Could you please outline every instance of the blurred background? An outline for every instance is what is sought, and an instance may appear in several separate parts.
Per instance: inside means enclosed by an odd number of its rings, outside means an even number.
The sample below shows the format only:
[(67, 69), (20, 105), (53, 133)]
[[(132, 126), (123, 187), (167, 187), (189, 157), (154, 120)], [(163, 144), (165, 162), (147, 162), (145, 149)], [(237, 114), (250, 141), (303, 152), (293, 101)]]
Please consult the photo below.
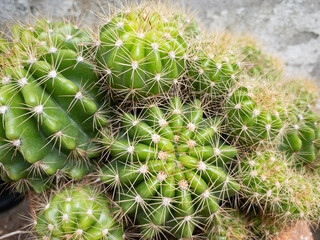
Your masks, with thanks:
[[(320, 83), (320, 0), (223, 0), (178, 0), (182, 7), (195, 13), (196, 18), (204, 22), (203, 27), (209, 30), (218, 30), (222, 31), (226, 30), (238, 33), (247, 33), (255, 37), (261, 44), (264, 50), (281, 58), (286, 65), (289, 73), (300, 76), (310, 75), (316, 79)], [(11, 23), (16, 19), (26, 19), (31, 14), (37, 16), (49, 16), (56, 19), (73, 15), (80, 20), (83, 25), (95, 25), (97, 21), (95, 14), (101, 7), (97, 0), (0, 0), (0, 28), (4, 29), (6, 25)], [(0, 213), (0, 235), (20, 229), (27, 224), (27, 219), (20, 217), (28, 212), (28, 198), (25, 198), (12, 209), (6, 209)], [(100, 1), (101, 5), (113, 4), (118, 4), (125, 1), (105, 0)], [(8, 239), (26, 239), (23, 235), (19, 237), (17, 235)], [(315, 237), (315, 240), (320, 239), (320, 235)], [(130, 3), (135, 1), (126, 1)]]

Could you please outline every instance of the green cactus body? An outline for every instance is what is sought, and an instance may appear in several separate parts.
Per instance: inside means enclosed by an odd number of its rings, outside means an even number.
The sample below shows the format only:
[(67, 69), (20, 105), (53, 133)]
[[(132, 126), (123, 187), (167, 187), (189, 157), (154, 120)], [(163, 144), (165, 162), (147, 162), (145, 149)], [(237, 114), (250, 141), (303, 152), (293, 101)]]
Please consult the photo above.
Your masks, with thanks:
[(237, 153), (236, 149), (220, 142), (219, 130), (220, 118), (204, 118), (200, 101), (196, 100), (189, 104), (182, 104), (178, 97), (173, 97), (166, 107), (152, 105), (142, 110), (141, 115), (133, 115), (129, 113), (122, 114), (121, 129), (118, 138), (105, 137), (104, 141), (111, 154), (113, 161), (102, 168), (100, 177), (103, 182), (114, 188), (114, 196), (123, 214), (131, 216), (141, 228), (143, 236), (148, 239), (161, 236), (167, 232), (179, 238), (188, 238), (193, 236), (195, 227), (204, 224), (198, 220), (207, 217), (219, 211), (219, 201), (235, 195), (239, 189), (239, 185), (226, 171), (228, 165)]
[[(0, 104), (1, 124), (0, 128), (1, 140), (0, 152), (2, 152), (0, 160), (10, 179), (14, 181), (39, 177), (44, 179), (59, 172), (68, 174), (73, 178), (81, 178), (90, 168), (90, 163), (86, 160), (99, 156), (98, 148), (94, 141), (98, 129), (106, 125), (105, 112), (99, 102), (98, 91), (95, 87), (98, 79), (91, 64), (85, 60), (83, 49), (77, 52), (77, 43), (84, 39), (75, 37), (71, 40), (61, 39), (63, 30), (70, 30), (71, 25), (59, 23), (48, 24), (43, 26), (45, 22), (39, 21), (31, 31), (16, 27), (13, 30), (13, 36), (19, 37), (20, 41), (13, 41), (11, 50), (14, 55), (13, 59), (8, 59), (2, 70), (2, 81), (0, 85)], [(41, 38), (46, 39), (46, 44), (42, 44)], [(22, 42), (28, 36), (29, 42)], [(20, 46), (20, 51), (16, 50), (15, 46)], [(52, 43), (57, 45), (48, 46)], [(73, 47), (69, 48), (70, 43)]]
[[(282, 104), (278, 103), (272, 92), (271, 93), (259, 87), (258, 88), (252, 87), (253, 88), (241, 87), (239, 86), (234, 89), (225, 100), (223, 108), (226, 113), (227, 123), (227, 127), (229, 128), (231, 137), (237, 142), (242, 145), (251, 147), (260, 145), (266, 142), (271, 142), (283, 133), (283, 129), (286, 125), (287, 119), (287, 115), (286, 108)], [(262, 97), (261, 101), (256, 100)]]
[(185, 71), (185, 58), (186, 44), (183, 38), (179, 34), (178, 28), (179, 24), (172, 16), (165, 17), (159, 14), (155, 10), (146, 8), (122, 13), (119, 14), (101, 28), (100, 33), (100, 39), (101, 43), (98, 49), (96, 59), (105, 77), (107, 84), (118, 94), (129, 97), (139, 98), (166, 93), (179, 81)]
[(15, 42), (13, 48), (16, 49), (28, 50), (31, 46), (35, 46), (38, 48), (33, 50), (39, 53), (41, 52), (45, 53), (50, 52), (54, 52), (58, 49), (69, 49), (74, 51), (79, 52), (84, 49), (86, 44), (91, 42), (90, 35), (85, 30), (78, 27), (68, 22), (54, 21), (53, 22), (42, 19), (36, 21), (34, 25), (25, 26), (19, 25), (14, 25), (11, 30), (14, 41)]
[(194, 52), (190, 54), (188, 61), (188, 76), (190, 76), (190, 80), (192, 85), (193, 90), (200, 95), (206, 95), (212, 98), (220, 98), (225, 96), (235, 84), (237, 76), (240, 73), (239, 62), (235, 53), (229, 53), (233, 51), (231, 48), (228, 52), (222, 45), (221, 47), (222, 49), (216, 46), (218, 44), (214, 41), (210, 42), (208, 39), (208, 42), (201, 43), (194, 48)]
[(105, 196), (101, 194), (93, 186), (70, 186), (65, 188), (60, 192), (56, 193), (37, 214), (35, 225), (35, 231), (41, 239), (53, 240), (54, 239), (76, 239), (99, 240), (107, 239), (114, 240), (122, 240), (123, 230), (120, 224), (113, 219), (108, 200)]
[(286, 161), (282, 157), (282, 155), (277, 154), (272, 151), (266, 151), (262, 153), (258, 152), (255, 157), (246, 159), (241, 163), (240, 176), (241, 181), (244, 186), (242, 189), (244, 195), (248, 200), (247, 204), (254, 204), (254, 205), (262, 208), (262, 210), (266, 209), (277, 218), (282, 219), (281, 221), (303, 219), (313, 219), (315, 203), (312, 193), (314, 188), (307, 175), (302, 176), (291, 169)]

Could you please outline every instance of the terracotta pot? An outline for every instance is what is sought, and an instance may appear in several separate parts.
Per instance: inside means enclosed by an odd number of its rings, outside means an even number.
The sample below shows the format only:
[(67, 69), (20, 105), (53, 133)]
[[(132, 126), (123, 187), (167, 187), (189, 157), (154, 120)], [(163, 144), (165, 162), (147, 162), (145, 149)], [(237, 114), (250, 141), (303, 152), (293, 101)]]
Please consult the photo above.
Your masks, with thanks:
[(286, 228), (282, 231), (275, 237), (271, 240), (314, 240), (310, 228), (306, 222), (305, 222), (299, 221), (301, 222), (297, 222), (294, 226), (291, 226)]

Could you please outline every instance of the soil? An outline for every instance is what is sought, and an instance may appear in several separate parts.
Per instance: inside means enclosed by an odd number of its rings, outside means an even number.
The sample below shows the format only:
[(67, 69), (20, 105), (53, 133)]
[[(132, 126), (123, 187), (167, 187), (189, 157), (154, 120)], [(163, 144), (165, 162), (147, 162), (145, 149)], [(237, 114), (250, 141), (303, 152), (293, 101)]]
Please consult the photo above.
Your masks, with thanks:
[[(4, 212), (0, 213), (0, 237), (6, 234), (14, 232), (19, 230), (23, 231), (27, 231), (27, 227), (30, 222), (29, 200), (28, 198), (24, 198), (17, 205), (10, 209)], [(26, 234), (19, 234), (9, 237), (5, 238), (5, 240), (27, 240), (32, 239)]]

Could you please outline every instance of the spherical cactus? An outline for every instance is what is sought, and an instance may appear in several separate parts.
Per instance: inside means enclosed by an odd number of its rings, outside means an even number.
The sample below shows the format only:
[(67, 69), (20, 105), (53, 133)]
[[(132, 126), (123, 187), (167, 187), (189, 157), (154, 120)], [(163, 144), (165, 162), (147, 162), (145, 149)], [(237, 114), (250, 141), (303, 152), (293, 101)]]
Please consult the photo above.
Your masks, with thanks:
[(48, 240), (69, 239), (104, 240), (102, 239), (113, 240), (123, 240), (123, 230), (121, 225), (113, 219), (108, 198), (100, 193), (99, 190), (92, 186), (72, 185), (73, 186), (68, 186), (63, 189), (39, 204), (34, 222), (34, 230), (40, 239)]
[(227, 171), (228, 167), (237, 153), (235, 148), (224, 143), (220, 140), (219, 130), (222, 119), (216, 118), (205, 118), (200, 101), (196, 100), (188, 104), (182, 104), (180, 97), (173, 97), (168, 102), (161, 104), (152, 104), (141, 109), (140, 114), (122, 113), (120, 127), (118, 136), (113, 136), (108, 133), (103, 140), (109, 151), (112, 159), (100, 172), (100, 177), (103, 182), (113, 189), (114, 198), (119, 206), (122, 215), (130, 217), (140, 228), (144, 238), (152, 239), (170, 234), (178, 238), (189, 238), (195, 235), (195, 227), (203, 228), (214, 221), (209, 217), (219, 211), (219, 202), (234, 196), (239, 189), (239, 185)]
[(15, 43), (15, 48), (22, 48), (26, 49), (30, 48), (30, 45), (34, 45), (38, 48), (36, 51), (49, 51), (53, 52), (58, 49), (70, 49), (74, 51), (79, 51), (79, 49), (84, 48), (86, 44), (91, 42), (90, 34), (87, 31), (72, 23), (67, 21), (53, 21), (42, 19), (37, 19), (34, 25), (30, 24), (21, 23), (14, 25), (11, 29), (13, 39)]
[(295, 163), (297, 167), (301, 167), (310, 164), (310, 167), (314, 163), (315, 159), (319, 156), (320, 143), (319, 132), (319, 124), (320, 116), (311, 110), (306, 111), (302, 111), (297, 108), (293, 109), (291, 118), (292, 122), (286, 130), (286, 132), (282, 138), (282, 142), (279, 148), (284, 151), (287, 155), (288, 159), (290, 159)]
[(239, 171), (239, 178), (244, 187), (242, 189), (244, 198), (247, 199), (246, 205), (253, 205), (264, 211), (267, 211), (276, 218), (286, 222), (290, 221), (294, 221), (298, 219), (309, 220), (307, 221), (314, 220), (314, 216), (317, 208), (315, 199), (313, 194), (314, 186), (309, 176), (296, 173), (293, 169), (289, 167), (288, 163), (282, 155), (270, 150), (262, 153), (258, 152), (253, 156), (243, 160)]
[(238, 58), (237, 54), (234, 50), (232, 45), (222, 45), (225, 43), (218, 43), (219, 40), (213, 36), (209, 36), (208, 39), (196, 44), (190, 49), (194, 50), (188, 55), (188, 75), (192, 86), (192, 90), (198, 94), (204, 96), (208, 96), (211, 98), (220, 98), (224, 97), (237, 81), (237, 76), (240, 71), (240, 61)]
[(141, 8), (121, 12), (110, 20), (107, 20), (105, 24), (100, 31), (100, 41), (96, 56), (97, 61), (108, 87), (113, 89), (117, 95), (122, 95), (122, 99), (134, 99), (157, 95), (168, 92), (174, 86), (179, 82), (185, 70), (185, 60), (186, 44), (182, 36), (179, 35), (179, 28), (180, 24), (175, 17), (174, 13), (162, 14), (156, 6), (146, 6)]
[(265, 143), (266, 142), (271, 142), (276, 138), (282, 135), (284, 129), (287, 125), (288, 118), (287, 113), (287, 103), (284, 101), (280, 102), (281, 97), (281, 93), (272, 88), (269, 83), (252, 79), (245, 78), (243, 84), (239, 84), (233, 88), (233, 89), (225, 100), (222, 109), (226, 114), (227, 126), (230, 131), (230, 136), (242, 146), (255, 147)]
[[(30, 185), (34, 178), (41, 178), (44, 182), (48, 176), (64, 172), (74, 178), (81, 178), (90, 167), (89, 158), (99, 156), (99, 149), (94, 141), (99, 128), (106, 125), (107, 120), (105, 116), (104, 105), (100, 103), (99, 91), (96, 85), (98, 79), (94, 71), (94, 66), (86, 60), (83, 47), (78, 47), (77, 43), (82, 42), (82, 38), (78, 38), (70, 33), (71, 39), (62, 38), (62, 32), (72, 29), (71, 24), (54, 23), (50, 24), (40, 20), (33, 28), (24, 29), (16, 27), (12, 30), (14, 36), (19, 35), (12, 42), (2, 65), (0, 89), (0, 129), (1, 145), (0, 149), (1, 155), (0, 161), (10, 179), (14, 181), (23, 180)], [(44, 38), (46, 44), (42, 43)]]

